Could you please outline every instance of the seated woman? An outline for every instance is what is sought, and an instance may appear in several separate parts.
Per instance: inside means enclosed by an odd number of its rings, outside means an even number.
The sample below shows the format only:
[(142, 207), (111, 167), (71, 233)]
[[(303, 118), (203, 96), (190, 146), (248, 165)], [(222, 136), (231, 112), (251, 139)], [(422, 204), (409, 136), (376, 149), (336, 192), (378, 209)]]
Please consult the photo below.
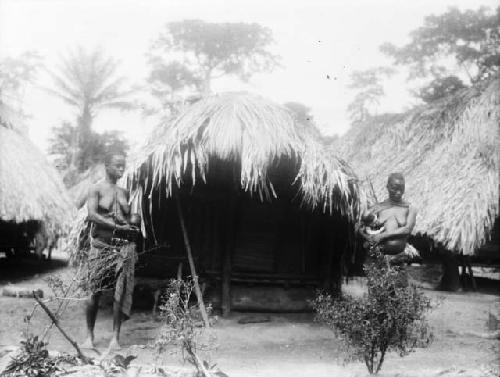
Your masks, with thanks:
[[(404, 252), (409, 237), (415, 225), (417, 212), (415, 208), (402, 199), (405, 188), (404, 177), (398, 173), (392, 173), (389, 177), (387, 182), (388, 198), (384, 201), (376, 204), (367, 211), (362, 217), (362, 224), (360, 228), (360, 233), (370, 246), (377, 247), (380, 252), (387, 255), (395, 255)], [(374, 227), (379, 229), (379, 231), (374, 231)]]

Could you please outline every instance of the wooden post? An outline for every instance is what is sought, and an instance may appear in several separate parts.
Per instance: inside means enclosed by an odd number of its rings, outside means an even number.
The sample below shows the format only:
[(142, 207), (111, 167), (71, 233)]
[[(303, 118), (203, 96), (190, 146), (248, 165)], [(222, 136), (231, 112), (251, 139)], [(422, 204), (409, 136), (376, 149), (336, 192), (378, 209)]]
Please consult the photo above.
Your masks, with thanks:
[(229, 315), (231, 308), (231, 283), (232, 259), (236, 236), (235, 236), (237, 216), (239, 198), (238, 194), (232, 197), (228, 210), (226, 218), (227, 222), (226, 233), (222, 263), (222, 294), (221, 301), (222, 315), (225, 316)]
[(471, 284), (473, 291), (477, 291), (477, 286), (476, 281), (474, 277), (470, 260), (470, 256), (466, 255), (468, 256), (465, 256), (466, 264), (469, 274), (470, 280), (471, 280)]
[(201, 291), (199, 286), (197, 273), (196, 273), (194, 261), (192, 255), (191, 248), (182, 210), (179, 194), (178, 192), (176, 196), (176, 201), (180, 224), (182, 229), (185, 246), (188, 255), (188, 259), (189, 263), (195, 291), (197, 298), (200, 310), (204, 323), (206, 327), (210, 327), (210, 324), (208, 318)]
[(324, 282), (323, 284), (324, 288), (331, 292), (333, 287), (332, 279), (333, 257), (333, 241), (332, 243), (333, 236), (333, 232), (337, 231), (334, 226), (331, 226), (329, 219), (322, 220), (327, 224), (322, 223), (323, 241), (323, 247), (326, 248), (326, 259), (325, 263), (326, 269), (324, 278)]

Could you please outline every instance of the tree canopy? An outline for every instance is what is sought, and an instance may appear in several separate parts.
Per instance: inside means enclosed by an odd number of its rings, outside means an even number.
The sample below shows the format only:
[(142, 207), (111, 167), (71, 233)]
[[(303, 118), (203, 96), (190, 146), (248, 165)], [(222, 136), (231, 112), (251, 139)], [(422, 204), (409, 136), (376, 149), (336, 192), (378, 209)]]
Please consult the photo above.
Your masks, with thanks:
[(22, 111), (22, 103), (26, 85), (34, 83), (37, 74), (42, 65), (42, 59), (37, 53), (30, 51), (22, 54), (17, 57), (6, 57), (0, 60), (0, 102), (3, 106), (7, 106), (21, 116), (25, 115)]
[(377, 67), (361, 71), (355, 71), (351, 74), (349, 88), (357, 91), (357, 92), (354, 98), (348, 106), (348, 112), (350, 117), (353, 122), (361, 122), (365, 120), (371, 115), (371, 111), (379, 104), (380, 99), (385, 93), (384, 88), (381, 82), (383, 78), (389, 77), (395, 73), (394, 69), (386, 67)]
[(500, 6), (494, 11), (486, 7), (481, 7), (476, 10), (460, 10), (456, 7), (451, 7), (444, 14), (427, 16), (424, 20), (424, 24), (410, 33), (410, 41), (406, 44), (399, 47), (387, 42), (380, 47), (381, 51), (392, 59), (396, 65), (409, 67), (409, 79), (425, 78), (428, 82), (427, 86), (416, 92), (419, 97), (425, 101), (431, 101), (450, 93), (464, 86), (500, 74)]
[[(106, 56), (102, 50), (87, 51), (80, 47), (63, 58), (58, 73), (51, 73), (55, 88), (48, 91), (59, 97), (76, 111), (76, 126), (73, 136), (72, 149), (72, 158), (69, 168), (84, 171), (87, 167), (86, 151), (92, 150), (95, 139), (91, 127), (94, 119), (102, 109), (115, 109), (126, 110), (134, 108), (129, 98), (131, 90), (125, 89), (125, 78), (117, 73), (119, 65), (115, 59)], [(63, 125), (66, 131), (70, 130)]]
[(278, 64), (278, 57), (268, 50), (273, 41), (271, 30), (256, 23), (212, 23), (199, 20), (184, 20), (176, 22), (167, 23), (164, 30), (155, 41), (149, 53), (149, 61), (151, 68), (151, 73), (148, 80), (152, 87), (152, 93), (159, 98), (162, 103), (168, 102), (175, 99), (175, 95), (201, 94), (205, 95), (211, 93), (211, 86), (212, 80), (229, 75), (233, 75), (244, 81), (249, 80), (255, 73), (273, 70)]

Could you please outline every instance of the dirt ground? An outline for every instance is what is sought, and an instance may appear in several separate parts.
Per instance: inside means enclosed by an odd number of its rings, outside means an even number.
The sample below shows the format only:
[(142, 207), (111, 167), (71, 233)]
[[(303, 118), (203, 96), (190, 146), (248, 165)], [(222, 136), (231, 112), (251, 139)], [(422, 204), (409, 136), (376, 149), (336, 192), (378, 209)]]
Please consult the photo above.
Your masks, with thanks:
[[(232, 377), (248, 377), (295, 376), (299, 377), (346, 376), (364, 376), (368, 374), (364, 365), (360, 362), (343, 365), (341, 347), (331, 331), (314, 322), (312, 314), (261, 314), (233, 313), (229, 318), (219, 319), (211, 332), (217, 339), (211, 351), (204, 356), (217, 363), (221, 370)], [(440, 304), (430, 313), (429, 318), (435, 337), (434, 341), (428, 348), (418, 349), (407, 357), (401, 358), (395, 354), (390, 354), (384, 364), (380, 376), (500, 376), (500, 345), (498, 340), (487, 339), (467, 333), (487, 333), (486, 323), (490, 312), (498, 314), (500, 299), (500, 282), (480, 280), (478, 292), (445, 293), (431, 290), (432, 280), (414, 268), (413, 274), (428, 296)], [(141, 368), (141, 375), (151, 373), (157, 364), (180, 371), (189, 369), (177, 352), (159, 357), (147, 346), (153, 341), (159, 323), (154, 320), (150, 312), (134, 312), (129, 321), (125, 322), (122, 329), (122, 355), (137, 355), (134, 365)], [(53, 262), (41, 264), (33, 261), (23, 262), (23, 267), (6, 264), (0, 258), (0, 291), (9, 286), (43, 289), (46, 295), (50, 292), (44, 279), (50, 274), (67, 272), (63, 258), (59, 256)], [(7, 351), (20, 342), (22, 331), (27, 328), (22, 318), (31, 311), (34, 303), (32, 299), (0, 296), (0, 371), (8, 356)], [(70, 302), (61, 324), (76, 341), (81, 342), (85, 336), (84, 321), (81, 301)], [(111, 308), (107, 306), (100, 310), (96, 326), (97, 348), (103, 352), (111, 336)], [(55, 329), (50, 332), (49, 350), (72, 352), (71, 347)], [(44, 313), (38, 309), (31, 323), (32, 330), (40, 331), (49, 323)], [(269, 320), (269, 322), (242, 324), (237, 322), (250, 316)], [(359, 293), (361, 288), (357, 279), (345, 287), (348, 292)], [(91, 351), (86, 351), (89, 356), (99, 356)]]

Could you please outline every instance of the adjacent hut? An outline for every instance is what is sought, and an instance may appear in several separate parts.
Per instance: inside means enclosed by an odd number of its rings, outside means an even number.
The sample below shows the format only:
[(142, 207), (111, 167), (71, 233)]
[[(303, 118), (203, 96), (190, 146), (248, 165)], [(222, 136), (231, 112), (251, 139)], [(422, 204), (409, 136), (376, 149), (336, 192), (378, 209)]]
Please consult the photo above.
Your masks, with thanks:
[[(349, 162), (364, 183), (365, 192), (373, 191), (378, 200), (386, 198), (386, 182), (389, 172), (402, 172), (406, 178), (406, 199), (418, 208), (418, 213), (415, 234), (423, 237), (418, 245), (422, 251), (448, 250), (452, 253), (479, 257), (481, 248), (490, 241), (495, 222), (499, 215), (499, 169), (500, 79), (464, 90), (430, 105), (424, 105), (402, 114), (388, 114), (374, 117), (361, 124), (356, 124), (336, 143), (342, 156)], [(499, 258), (497, 239), (496, 253)]]
[[(74, 209), (59, 175), (48, 162), (45, 157), (16, 124), (20, 121), (15, 118), (15, 114), (0, 104), (0, 250), (10, 254), (19, 254), (26, 251), (33, 246), (39, 254), (45, 248), (49, 246), (51, 241), (64, 231), (73, 213)], [(36, 244), (32, 245), (35, 238)]]
[(222, 306), (226, 314), (229, 310), (231, 301), (240, 309), (283, 309), (277, 298), (266, 302), (260, 307), (254, 307), (235, 293), (240, 287), (249, 285), (322, 286), (339, 290), (341, 261), (352, 233), (352, 221), (358, 208), (357, 183), (353, 173), (345, 162), (331, 155), (327, 160), (323, 145), (317, 141), (314, 134), (295, 124), (287, 110), (260, 97), (244, 93), (226, 93), (205, 98), (193, 104), (171, 122), (157, 127), (142, 150), (129, 164), (128, 185), (135, 193), (142, 210), (147, 237), (146, 250), (155, 248), (142, 257), (143, 273), (165, 278), (175, 276), (179, 263), (185, 259), (185, 247), (179, 220), (178, 204), (186, 220), (188, 234), (199, 273), (219, 291), (222, 286)]

